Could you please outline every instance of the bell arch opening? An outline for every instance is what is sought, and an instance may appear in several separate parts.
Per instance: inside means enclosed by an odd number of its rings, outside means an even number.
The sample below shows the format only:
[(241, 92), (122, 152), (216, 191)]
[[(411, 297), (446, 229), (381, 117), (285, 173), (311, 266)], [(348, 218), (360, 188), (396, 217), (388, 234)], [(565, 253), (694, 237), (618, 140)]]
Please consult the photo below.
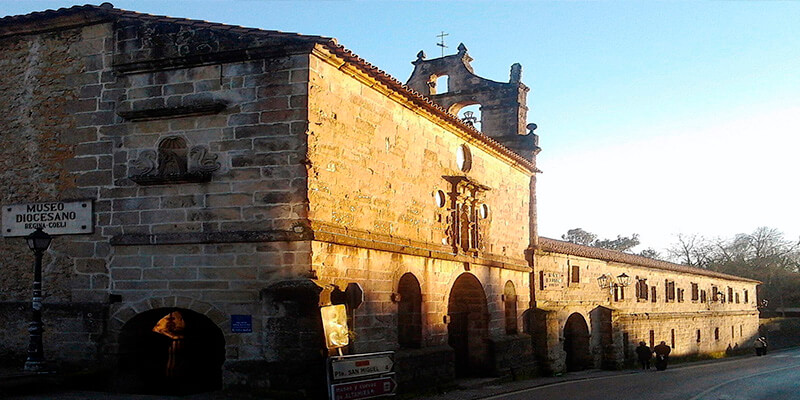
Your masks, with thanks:
[(222, 386), (222, 365), (225, 359), (225, 339), (220, 329), (205, 315), (187, 309), (170, 307), (154, 309), (140, 313), (123, 325), (119, 335), (119, 357), (117, 389), (124, 392), (163, 395), (181, 395), (219, 390)]
[(564, 350), (566, 353), (566, 365), (567, 371), (579, 371), (592, 367), (592, 359), (590, 351), (590, 333), (585, 319), (580, 313), (573, 313), (567, 320), (564, 329)]
[(448, 315), (450, 320), (448, 324), (448, 343), (455, 351), (455, 367), (457, 376), (470, 376), (483, 375), (489, 372), (489, 350), (487, 345), (489, 316), (486, 296), (480, 281), (473, 275), (465, 273), (456, 279), (450, 293), (448, 305)]

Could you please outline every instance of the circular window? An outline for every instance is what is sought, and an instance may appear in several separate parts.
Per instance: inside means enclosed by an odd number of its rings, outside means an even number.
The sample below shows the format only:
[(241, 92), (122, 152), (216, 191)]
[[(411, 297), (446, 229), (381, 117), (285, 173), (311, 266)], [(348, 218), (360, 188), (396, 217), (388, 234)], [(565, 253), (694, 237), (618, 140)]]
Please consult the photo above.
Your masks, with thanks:
[(459, 169), (463, 172), (469, 172), (472, 166), (472, 158), (470, 150), (467, 146), (462, 144), (457, 150), (456, 157), (457, 165)]
[(486, 204), (481, 204), (478, 211), (479, 211), (479, 216), (484, 219), (488, 218), (489, 214), (489, 206)]
[(435, 197), (436, 205), (439, 207), (444, 207), (446, 203), (446, 197), (445, 193), (441, 190), (439, 190), (435, 193)]

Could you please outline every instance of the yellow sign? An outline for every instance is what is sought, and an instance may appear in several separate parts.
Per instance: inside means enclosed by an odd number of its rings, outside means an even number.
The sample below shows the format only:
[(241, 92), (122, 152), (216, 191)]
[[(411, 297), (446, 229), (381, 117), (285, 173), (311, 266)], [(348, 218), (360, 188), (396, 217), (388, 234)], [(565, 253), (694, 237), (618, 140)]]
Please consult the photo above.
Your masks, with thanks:
[(340, 304), (336, 305), (324, 306), (320, 308), (326, 341), (326, 345), (328, 349), (333, 349), (343, 347), (348, 345), (349, 341), (346, 309), (345, 305)]

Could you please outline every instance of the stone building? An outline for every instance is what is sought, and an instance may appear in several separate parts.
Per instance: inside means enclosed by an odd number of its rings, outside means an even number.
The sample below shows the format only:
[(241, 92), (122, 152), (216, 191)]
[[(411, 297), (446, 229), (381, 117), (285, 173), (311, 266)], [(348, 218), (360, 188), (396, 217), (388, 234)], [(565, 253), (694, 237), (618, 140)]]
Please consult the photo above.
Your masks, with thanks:
[[(532, 309), (534, 325), (531, 330), (539, 362), (543, 369), (556, 371), (581, 369), (589, 367), (618, 368), (636, 359), (634, 349), (642, 340), (651, 347), (663, 341), (672, 347), (672, 356), (691, 356), (699, 354), (720, 354), (750, 347), (759, 330), (756, 296), (757, 281), (613, 251), (544, 238), (540, 238), (536, 254), (535, 300)], [(627, 287), (620, 286), (615, 277), (626, 274), (630, 282)], [(608, 287), (602, 290), (597, 280), (603, 276), (608, 278)]]
[[(756, 328), (755, 281), (539, 238), (536, 231), (535, 177), (538, 140), (527, 120), (526, 93), (518, 63), (511, 67), (509, 82), (494, 82), (474, 75), (465, 46), (454, 55), (428, 60), (420, 52), (406, 86), (328, 38), (254, 29), (124, 11), (107, 3), (0, 18), (0, 105), (3, 136), (0, 190), (3, 205), (80, 200), (93, 204), (93, 233), (57, 236), (45, 256), (45, 355), (60, 367), (110, 371), (109, 380), (118, 390), (145, 391), (166, 387), (194, 392), (237, 385), (319, 394), (323, 390), (325, 349), (319, 305), (346, 302), (352, 336), (349, 353), (395, 350), (397, 378), (401, 388), (446, 381), (458, 376), (502, 374), (517, 370), (580, 368), (593, 364), (616, 368), (628, 354), (631, 342), (648, 337), (666, 341), (664, 321), (674, 328), (676, 353), (713, 352), (729, 344), (743, 346)], [(21, 364), (26, 346), (32, 256), (19, 236), (0, 240), (0, 333), (3, 358)], [(596, 276), (619, 272), (644, 280), (654, 290), (663, 279), (670, 291), (706, 290), (706, 300), (664, 301), (644, 301), (601, 290), (594, 283)], [(178, 370), (164, 374), (161, 364), (171, 342), (156, 333), (168, 322), (183, 326)], [(480, 104), (482, 130), (456, 116), (461, 108)], [(712, 286), (738, 301), (710, 301)], [(437, 91), (436, 79), (448, 75), (448, 92)]]

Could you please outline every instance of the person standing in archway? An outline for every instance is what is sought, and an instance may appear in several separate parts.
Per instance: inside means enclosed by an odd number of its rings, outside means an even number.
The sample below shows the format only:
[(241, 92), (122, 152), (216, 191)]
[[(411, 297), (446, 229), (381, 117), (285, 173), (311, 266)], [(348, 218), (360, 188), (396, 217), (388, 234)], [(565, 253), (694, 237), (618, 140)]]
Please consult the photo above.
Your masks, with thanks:
[(666, 345), (666, 341), (661, 341), (660, 344), (654, 347), (654, 351), (656, 355), (655, 365), (658, 371), (662, 371), (666, 369), (668, 361), (668, 357), (671, 351), (670, 346)]
[(643, 370), (650, 370), (650, 360), (652, 359), (653, 351), (644, 341), (640, 341), (639, 345), (636, 349), (636, 353)]

